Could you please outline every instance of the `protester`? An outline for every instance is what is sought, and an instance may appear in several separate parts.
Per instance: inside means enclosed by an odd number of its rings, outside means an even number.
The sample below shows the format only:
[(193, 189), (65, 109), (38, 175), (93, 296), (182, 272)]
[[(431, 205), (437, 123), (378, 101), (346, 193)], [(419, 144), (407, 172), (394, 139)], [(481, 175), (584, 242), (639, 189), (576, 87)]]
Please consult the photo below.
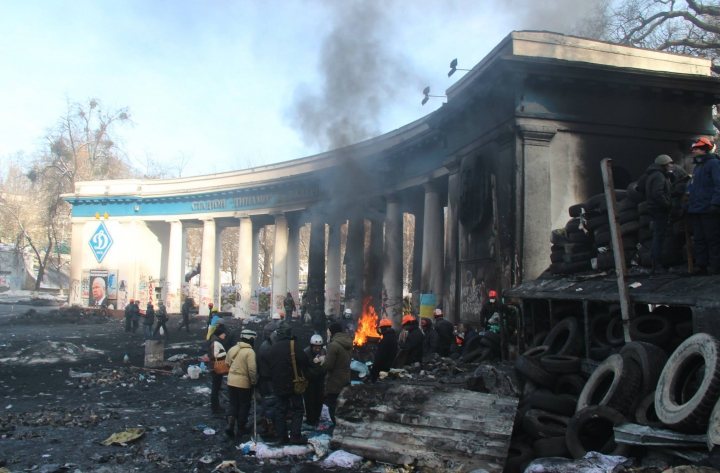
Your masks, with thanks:
[[(310, 362), (307, 356), (288, 327), (279, 327), (276, 332), (277, 338), (270, 350), (269, 356), (273, 382), (273, 387), (277, 400), (277, 407), (275, 411), (275, 429), (280, 445), (290, 443), (299, 445), (307, 443), (307, 438), (301, 435), (301, 430), (304, 410), (302, 394), (297, 394), (294, 389), (295, 371), (300, 377), (307, 371)], [(290, 408), (292, 412), (292, 418), (290, 426), (290, 439), (288, 435), (287, 414)], [(291, 353), (294, 353), (294, 368)]]
[(454, 328), (451, 322), (444, 318), (444, 315), (442, 309), (436, 308), (433, 313), (435, 321), (434, 325), (434, 329), (438, 334), (439, 337), (438, 342), (438, 352), (441, 357), (446, 357), (450, 356), (450, 351), (455, 339), (454, 334)]
[(398, 349), (397, 335), (395, 331), (392, 327), (392, 322), (387, 317), (380, 320), (378, 331), (382, 337), (379, 343), (376, 355), (370, 371), (370, 379), (373, 383), (377, 381), (380, 372), (388, 372), (392, 367), (394, 361), (397, 355)]
[(423, 340), (423, 356), (428, 356), (434, 353), (439, 353), (439, 335), (434, 329), (431, 319), (423, 318), (421, 320), (421, 329), (424, 335)]
[(472, 341), (478, 334), (476, 330), (470, 325), (466, 321), (460, 325), (460, 328), (462, 335), (461, 354), (463, 355), (469, 353), (471, 345), (473, 347)]
[(703, 137), (691, 146), (691, 150), (694, 157), (695, 166), (692, 179), (687, 187), (689, 198), (688, 213), (692, 216), (694, 230), (693, 237), (696, 274), (720, 274), (720, 163), (718, 155), (711, 152), (714, 146), (708, 139)]
[[(253, 345), (257, 334), (251, 330), (242, 330), (240, 337), (240, 341), (228, 351), (226, 361), (229, 368), (227, 384), (230, 409), (227, 418), (226, 434), (232, 437), (236, 434), (242, 436), (248, 433), (246, 426), (252, 401), (253, 389), (257, 382), (257, 374), (256, 357)], [(237, 432), (234, 431), (237, 423)], [(222, 329), (218, 328), (216, 332)]]
[(134, 299), (130, 299), (130, 303), (126, 306), (124, 310), (125, 324), (125, 332), (130, 333), (132, 332), (131, 326), (132, 322), (133, 315), (134, 309)]
[(341, 326), (343, 332), (346, 332), (350, 334), (351, 338), (353, 338), (356, 327), (353, 318), (352, 310), (350, 308), (346, 308), (343, 313), (343, 317), (340, 321)]
[(222, 324), (224, 323), (224, 319), (218, 315), (218, 312), (215, 312), (211, 319), (210, 325), (209, 325), (207, 329), (206, 340), (209, 340), (212, 334), (216, 329), (217, 325)]
[(407, 351), (407, 355), (405, 365), (411, 365), (415, 363), (422, 363), (423, 349), (423, 335), (418, 326), (417, 320), (411, 315), (405, 315), (402, 320), (403, 331), (399, 335), (398, 339), (399, 349)]
[(217, 315), (218, 310), (214, 308), (214, 303), (209, 301), (208, 306), (208, 321), (207, 323), (208, 327), (211, 325), (213, 317)]
[(191, 297), (187, 297), (183, 303), (181, 307), (182, 322), (178, 330), (182, 330), (184, 326), (189, 334), (190, 313), (194, 306), (194, 299)]
[(338, 397), (343, 388), (350, 385), (350, 366), (352, 359), (352, 338), (350, 333), (342, 331), (342, 325), (336, 322), (330, 325), (328, 332), (328, 339), (327, 354), (324, 361), (323, 366), (327, 374), (325, 386), (325, 403), (328, 407), (331, 419), (334, 427), (336, 424), (335, 411)]
[[(270, 352), (276, 335), (275, 330), (277, 328), (275, 324), (267, 323), (264, 329), (264, 339), (257, 350), (258, 358), (258, 387), (261, 398), (262, 412), (262, 421), (261, 430), (263, 434), (271, 437), (275, 437), (275, 412), (277, 401), (273, 388), (273, 374), (271, 364)], [(276, 327), (269, 331), (267, 329), (271, 327)]]
[(222, 384), (224, 373), (217, 373), (214, 369), (215, 361), (226, 360), (227, 351), (231, 344), (224, 327), (219, 327), (213, 334), (208, 343), (207, 356), (203, 357), (203, 361), (210, 367), (211, 379), (211, 392), (210, 396), (211, 402), (211, 411), (214, 413), (222, 413), (226, 411), (220, 405), (219, 396)]
[(324, 342), (322, 336), (318, 335), (313, 335), (310, 340), (310, 345), (304, 350), (311, 362), (306, 373), (309, 382), (306, 390), (303, 394), (305, 404), (306, 418), (306, 423), (310, 426), (317, 426), (322, 412), (325, 371), (322, 365), (327, 353), (323, 346)]
[(156, 314), (157, 320), (157, 324), (155, 328), (153, 334), (154, 338), (159, 332), (162, 327), (165, 339), (168, 340), (169, 338), (169, 333), (166, 324), (168, 320), (168, 316), (166, 307), (163, 301), (158, 301), (159, 306)]
[[(647, 169), (645, 174), (638, 183), (638, 191), (645, 192), (648, 212), (651, 218), (653, 230), (652, 257), (653, 255), (652, 270), (653, 274), (665, 273), (666, 269), (662, 266), (661, 259), (663, 244), (670, 217), (670, 211), (672, 204), (672, 197), (670, 177), (672, 168), (672, 159), (666, 155), (659, 155)], [(642, 180), (643, 188), (639, 188)]]
[[(496, 314), (502, 315), (504, 318), (507, 313), (507, 308), (498, 298), (498, 293), (494, 290), (490, 290), (488, 294), (488, 300), (483, 305), (480, 312), (480, 323), (483, 330), (489, 330), (489, 320)], [(475, 335), (471, 335), (470, 339)], [(470, 340), (466, 339), (467, 343)]]
[(146, 340), (153, 340), (153, 326), (155, 322), (155, 314), (152, 302), (148, 302), (146, 308), (145, 314), (143, 318), (143, 335)]
[(136, 333), (138, 328), (139, 328), (139, 323), (141, 315), (139, 305), (140, 301), (139, 300), (135, 300), (133, 309), (132, 324), (132, 333), (134, 334)]
[(287, 292), (286, 296), (283, 302), (283, 304), (285, 311), (286, 319), (289, 323), (293, 323), (293, 314), (296, 308), (295, 306), (295, 302), (290, 292)]

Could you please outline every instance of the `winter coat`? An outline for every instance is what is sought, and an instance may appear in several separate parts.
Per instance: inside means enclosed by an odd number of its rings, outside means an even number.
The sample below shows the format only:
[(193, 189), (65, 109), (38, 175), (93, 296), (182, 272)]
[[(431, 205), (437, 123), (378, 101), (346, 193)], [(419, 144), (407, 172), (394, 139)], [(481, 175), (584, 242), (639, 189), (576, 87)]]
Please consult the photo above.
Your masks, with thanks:
[(165, 305), (161, 305), (163, 306), (159, 306), (156, 316), (159, 322), (165, 322), (169, 319), (168, 318), (167, 310)]
[(465, 334), (463, 341), (461, 354), (462, 353), (463, 354), (469, 353), (469, 350), (472, 345), (471, 345), (470, 341), (474, 338), (478, 336), (478, 334), (475, 330), (471, 329), (469, 329)]
[[(506, 315), (507, 311), (507, 307), (505, 305), (498, 302), (492, 303), (486, 302), (481, 309), (480, 315), (480, 319), (481, 325), (485, 330), (489, 329), (489, 321), (495, 313), (499, 313), (502, 315)], [(473, 332), (469, 332), (472, 334)]]
[(447, 357), (450, 353), (450, 349), (455, 340), (454, 332), (454, 328), (451, 322), (443, 318), (440, 319), (435, 321), (433, 328), (439, 334), (439, 352), (440, 356)]
[(286, 316), (286, 317), (290, 317), (290, 314), (294, 312), (296, 307), (295, 306), (295, 302), (292, 296), (286, 296), (284, 300), (284, 305)]
[(394, 329), (389, 328), (384, 331), (382, 338), (378, 345), (378, 349), (371, 368), (371, 380), (376, 381), (381, 370), (386, 372), (390, 370), (397, 355), (398, 349), (397, 335)]
[(355, 321), (351, 318), (349, 318), (343, 317), (340, 322), (341, 326), (343, 332), (347, 332), (353, 334), (354, 334), (355, 328)]
[(271, 363), (270, 352), (273, 344), (269, 339), (265, 339), (262, 343), (258, 351), (257, 363), (259, 380), (260, 395), (268, 395), (273, 392), (272, 377), (273, 377)]
[(139, 321), (141, 314), (140, 315), (140, 310), (138, 304), (132, 304), (133, 307), (132, 312), (132, 318), (135, 322)]
[(143, 324), (148, 325), (153, 325), (155, 322), (155, 312), (153, 308), (152, 307), (148, 307), (145, 314)]
[(346, 386), (350, 384), (351, 376), (350, 364), (352, 360), (352, 339), (349, 333), (344, 332), (340, 332), (335, 334), (331, 337), (327, 346), (327, 354), (324, 362), (323, 367), (327, 373), (327, 378), (325, 388), (325, 394), (338, 394)]
[(278, 327), (277, 321), (272, 320), (264, 326), (263, 333), (263, 337), (256, 337), (255, 344), (255, 350), (259, 352), (260, 348), (265, 340), (269, 340), (273, 333)]
[(324, 381), (325, 375), (325, 371), (321, 363), (315, 363), (315, 358), (319, 356), (327, 356), (326, 348), (322, 348), (319, 354), (312, 353), (312, 346), (307, 346), (304, 351), (308, 357), (310, 361), (309, 366), (305, 373), (305, 374), (309, 381), (320, 384), (320, 390)]
[(651, 213), (668, 213), (671, 206), (671, 191), (670, 180), (660, 165), (653, 163), (646, 170), (645, 192), (648, 209)]
[(407, 350), (408, 354), (406, 360), (406, 365), (411, 365), (415, 363), (422, 363), (423, 349), (423, 336), (422, 332), (416, 324), (411, 324), (405, 329), (408, 333), (404, 342), (399, 342), (399, 348), (402, 350)]
[(191, 308), (191, 303), (192, 299), (187, 298), (184, 302), (181, 308), (181, 313), (183, 317), (184, 318), (185, 318), (189, 317)]
[(284, 336), (278, 338), (270, 350), (269, 355), (272, 378), (275, 393), (284, 396), (294, 394), (293, 380), (295, 379), (290, 349), (290, 345), (291, 339), (295, 341), (294, 349), (297, 368), (298, 376), (302, 376), (309, 365), (310, 361), (298, 342), (295, 337), (289, 338)]
[(703, 156), (701, 162), (695, 167), (692, 178), (687, 187), (689, 195), (689, 203), (688, 212), (692, 214), (710, 213), (710, 206), (720, 206), (720, 162), (717, 154), (711, 153)]
[(134, 310), (134, 303), (127, 304), (124, 310), (124, 314), (125, 318), (132, 318)]
[(226, 357), (226, 362), (229, 366), (227, 382), (228, 386), (249, 389), (257, 383), (257, 370), (255, 353), (250, 344), (244, 342), (240, 342), (231, 348)]
[(424, 334), (423, 351), (423, 355), (427, 356), (433, 353), (439, 353), (439, 335), (432, 326)]

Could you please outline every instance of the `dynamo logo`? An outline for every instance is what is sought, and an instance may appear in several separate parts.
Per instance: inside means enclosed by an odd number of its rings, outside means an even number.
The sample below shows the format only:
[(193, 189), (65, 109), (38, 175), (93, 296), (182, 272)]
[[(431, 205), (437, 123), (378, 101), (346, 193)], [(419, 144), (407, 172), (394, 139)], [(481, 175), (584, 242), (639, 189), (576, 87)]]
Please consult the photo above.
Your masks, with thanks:
[(103, 260), (113, 243), (113, 240), (104, 222), (101, 222), (97, 229), (90, 239), (89, 244), (99, 264)]

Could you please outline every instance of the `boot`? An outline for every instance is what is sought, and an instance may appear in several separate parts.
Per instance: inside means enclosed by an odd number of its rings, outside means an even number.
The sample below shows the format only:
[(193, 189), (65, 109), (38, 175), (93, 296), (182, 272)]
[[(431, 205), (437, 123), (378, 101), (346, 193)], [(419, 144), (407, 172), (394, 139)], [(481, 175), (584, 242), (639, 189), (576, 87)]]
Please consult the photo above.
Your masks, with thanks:
[(289, 441), (291, 445), (303, 445), (307, 444), (307, 437), (300, 435), (298, 436), (292, 436)]
[(654, 275), (667, 275), (668, 271), (660, 264), (654, 259), (653, 258), (652, 273)]
[(276, 434), (275, 427), (273, 421), (272, 421), (268, 419), (262, 419), (262, 424), (265, 429), (265, 434), (267, 437), (272, 438), (276, 436)]
[(233, 437), (235, 436), (235, 430), (236, 418), (233, 416), (229, 416), (227, 419), (227, 425), (225, 431), (225, 432), (228, 436)]

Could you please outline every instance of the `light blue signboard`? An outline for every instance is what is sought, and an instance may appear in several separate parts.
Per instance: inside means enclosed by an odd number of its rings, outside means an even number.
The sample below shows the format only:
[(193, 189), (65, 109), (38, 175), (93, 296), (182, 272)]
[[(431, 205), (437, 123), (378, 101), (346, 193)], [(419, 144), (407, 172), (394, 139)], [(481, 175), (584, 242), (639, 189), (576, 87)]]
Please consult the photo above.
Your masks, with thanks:
[(89, 241), (89, 244), (99, 264), (101, 262), (109, 250), (113, 243), (113, 240), (104, 222), (101, 222), (97, 229)]

